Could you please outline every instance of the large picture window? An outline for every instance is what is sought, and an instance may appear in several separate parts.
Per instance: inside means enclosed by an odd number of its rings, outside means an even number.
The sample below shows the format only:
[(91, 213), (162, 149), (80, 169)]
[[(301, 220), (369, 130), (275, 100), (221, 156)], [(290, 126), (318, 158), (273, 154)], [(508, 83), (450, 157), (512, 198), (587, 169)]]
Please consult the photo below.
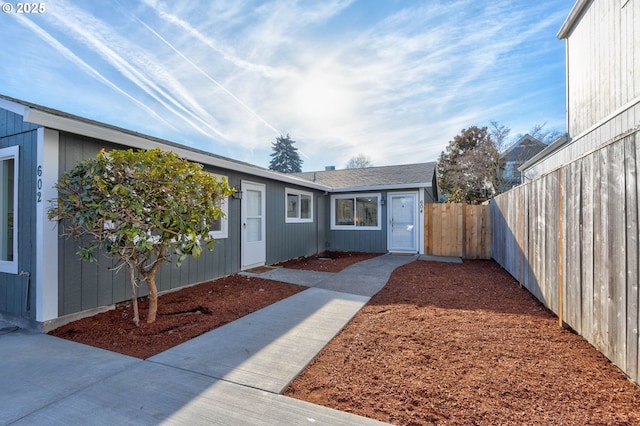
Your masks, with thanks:
[[(213, 238), (220, 239), (228, 238), (228, 197), (221, 200), (220, 207), (225, 215), (216, 219), (211, 222), (210, 227), (210, 234)], [(227, 180), (227, 176), (213, 175), (220, 180), (222, 179)]]
[(313, 222), (313, 193), (286, 188), (285, 212), (286, 214), (285, 218), (287, 223), (306, 222)]
[(15, 146), (7, 148), (0, 149), (0, 272), (12, 273), (16, 274), (18, 270), (18, 243), (17, 239), (18, 221), (18, 159), (19, 147)]
[(332, 207), (331, 214), (332, 218), (331, 229), (357, 229), (361, 230), (374, 229), (378, 230), (381, 229), (381, 213), (380, 202), (381, 196), (378, 192), (373, 194), (355, 194), (333, 195), (331, 199)]

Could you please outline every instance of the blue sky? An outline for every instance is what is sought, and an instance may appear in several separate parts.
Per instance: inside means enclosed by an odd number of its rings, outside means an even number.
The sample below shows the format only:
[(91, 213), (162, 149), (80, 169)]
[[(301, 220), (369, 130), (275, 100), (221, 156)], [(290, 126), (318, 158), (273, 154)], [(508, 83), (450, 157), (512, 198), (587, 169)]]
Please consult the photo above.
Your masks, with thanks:
[(43, 14), (0, 13), (0, 93), (81, 116), (266, 167), (277, 135), (290, 133), (302, 155), (304, 171), (319, 170), (330, 164), (342, 168), (354, 155), (365, 154), (375, 166), (434, 161), (454, 136), (471, 125), (486, 126), (492, 120), (512, 128), (512, 137), (546, 121), (547, 128), (565, 131), (565, 44), (555, 37), (575, 1), (571, 0), (443, 0), (278, 1), (208, 0), (79, 1), (49, 0)]

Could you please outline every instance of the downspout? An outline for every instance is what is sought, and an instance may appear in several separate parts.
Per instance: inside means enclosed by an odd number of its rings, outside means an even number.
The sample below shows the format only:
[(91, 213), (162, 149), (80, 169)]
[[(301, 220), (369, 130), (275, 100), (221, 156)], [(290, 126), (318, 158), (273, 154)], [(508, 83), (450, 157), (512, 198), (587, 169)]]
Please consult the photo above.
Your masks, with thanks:
[(26, 312), (30, 312), (31, 304), (30, 300), (31, 296), (31, 276), (30, 272), (23, 271), (19, 271), (19, 276), (26, 276), (27, 278), (27, 283), (25, 291), (26, 292), (25, 299), (25, 308)]

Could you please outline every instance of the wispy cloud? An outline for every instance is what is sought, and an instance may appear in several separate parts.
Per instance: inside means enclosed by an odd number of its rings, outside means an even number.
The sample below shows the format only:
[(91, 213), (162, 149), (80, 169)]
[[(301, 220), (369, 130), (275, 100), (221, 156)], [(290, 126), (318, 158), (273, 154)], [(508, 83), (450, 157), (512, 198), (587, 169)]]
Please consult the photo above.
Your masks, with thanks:
[(134, 117), (110, 117), (112, 124), (146, 130), (150, 133), (266, 166), (275, 134), (290, 133), (305, 156), (306, 171), (330, 164), (341, 166), (352, 156), (364, 152), (377, 165), (435, 160), (448, 141), (464, 127), (487, 124), (492, 119), (512, 127), (515, 134), (541, 122), (564, 123), (564, 45), (554, 37), (572, 2), (558, 6), (558, 0), (478, 2), (471, 0), (380, 2), (337, 0), (323, 2), (261, 1), (256, 0), (185, 2), (154, 0), (115, 3), (113, 7), (59, 0), (38, 20), (20, 22), (27, 35), (33, 33), (74, 64), (70, 71), (85, 75), (107, 88), (102, 111), (124, 100), (139, 112)]
[(79, 41), (86, 45), (91, 51), (100, 55), (107, 65), (113, 67), (124, 77), (172, 113), (191, 125), (195, 129), (207, 136), (212, 132), (224, 138), (224, 134), (211, 124), (216, 122), (215, 118), (209, 115), (206, 111), (193, 97), (190, 91), (180, 84), (162, 64), (148, 52), (142, 49), (119, 35), (101, 21), (93, 16), (66, 2), (61, 2), (60, 7), (52, 9), (51, 14), (55, 24), (65, 29)]
[(166, 125), (178, 130), (172, 124), (165, 120), (152, 109), (142, 102), (132, 96), (76, 55), (50, 34), (32, 21), (19, 14), (14, 15), (20, 24), (26, 27), (63, 56), (88, 74), (139, 106), (155, 118), (161, 121)]

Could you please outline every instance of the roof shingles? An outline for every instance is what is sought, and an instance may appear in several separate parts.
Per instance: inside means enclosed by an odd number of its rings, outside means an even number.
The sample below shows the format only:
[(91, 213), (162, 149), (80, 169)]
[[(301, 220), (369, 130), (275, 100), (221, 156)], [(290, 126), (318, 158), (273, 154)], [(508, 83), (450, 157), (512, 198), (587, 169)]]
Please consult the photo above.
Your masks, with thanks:
[(337, 189), (342, 188), (373, 187), (392, 185), (409, 185), (413, 184), (419, 186), (431, 183), (435, 172), (436, 162), (410, 164), (390, 166), (346, 169), (296, 173), (295, 176)]

